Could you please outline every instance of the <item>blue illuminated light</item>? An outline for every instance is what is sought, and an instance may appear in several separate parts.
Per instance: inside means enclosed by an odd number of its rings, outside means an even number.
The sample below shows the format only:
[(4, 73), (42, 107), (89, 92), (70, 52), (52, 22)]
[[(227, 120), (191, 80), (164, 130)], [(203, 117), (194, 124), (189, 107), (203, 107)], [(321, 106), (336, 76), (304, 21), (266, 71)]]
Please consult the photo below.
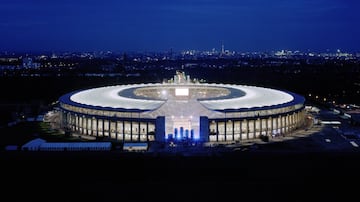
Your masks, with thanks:
[(182, 127), (180, 127), (180, 136), (182, 137), (184, 134), (184, 128)]
[(187, 129), (186, 128), (184, 138), (189, 138), (189, 130)]

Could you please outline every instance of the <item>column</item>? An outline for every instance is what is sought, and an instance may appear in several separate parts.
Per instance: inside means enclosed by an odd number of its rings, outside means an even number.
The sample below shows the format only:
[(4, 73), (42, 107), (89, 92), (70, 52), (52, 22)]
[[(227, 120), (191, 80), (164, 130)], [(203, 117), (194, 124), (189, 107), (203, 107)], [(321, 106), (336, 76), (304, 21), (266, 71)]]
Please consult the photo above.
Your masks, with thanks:
[(209, 140), (209, 121), (208, 117), (204, 116), (200, 116), (199, 120), (200, 122), (200, 126), (199, 131), (200, 141), (204, 142), (208, 142)]
[(290, 116), (292, 115), (288, 114), (287, 114), (286, 118), (286, 122), (287, 132), (288, 134), (291, 130), (290, 129), (291, 124), (290, 123)]
[(216, 141), (218, 142), (219, 131), (218, 126), (218, 121), (216, 121)]
[(280, 116), (280, 130), (281, 136), (283, 133), (283, 118), (284, 117)]
[(77, 130), (77, 116), (75, 113), (73, 116), (73, 124), (74, 132), (78, 131)]
[(130, 140), (133, 141), (133, 136), (132, 138), (133, 133), (132, 128), (133, 122), (134, 121), (130, 120)]
[(276, 127), (275, 131), (276, 129), (276, 135), (278, 133), (279, 129), (279, 117), (282, 117), (280, 116), (278, 117), (276, 117)]
[[(224, 140), (227, 141), (227, 122), (225, 117), (224, 122)], [(225, 114), (225, 116), (226, 116), (226, 115)]]
[(96, 120), (96, 137), (100, 136), (99, 135), (99, 128), (98, 125), (99, 127), (98, 119), (97, 117)]
[(123, 129), (122, 134), (123, 142), (125, 142), (125, 122), (126, 121), (122, 120), (122, 126), (123, 124), (122, 131)]
[(296, 128), (296, 122), (295, 117), (296, 119), (296, 114), (295, 112), (292, 116), (292, 125), (295, 130)]
[(297, 127), (300, 127), (299, 122), (300, 122), (300, 118), (299, 113), (301, 112), (297, 112), (297, 117), (296, 115), (297, 121), (296, 125), (297, 123)]
[(259, 132), (261, 136), (262, 134), (262, 119), (260, 117), (259, 122), (260, 120), (260, 126), (259, 124), (260, 128), (260, 132)]
[(246, 119), (246, 126), (247, 124), (246, 128), (247, 126), (246, 132), (247, 130), (247, 141), (249, 138), (249, 121), (250, 120)]
[(288, 115), (287, 115), (285, 116), (284, 117), (284, 133), (285, 135), (288, 131), (287, 127), (288, 125), (287, 121)]
[(267, 118), (266, 121), (266, 136), (269, 136), (269, 127), (268, 126), (269, 118)]
[(67, 127), (71, 126), (71, 116), (70, 112), (68, 112), (67, 117)]
[[(141, 131), (141, 129), (140, 118), (138, 120), (138, 141), (140, 141)], [(140, 116), (140, 114), (138, 115)]]
[(273, 128), (274, 122), (273, 121), (273, 117), (270, 117), (270, 133), (272, 137), (273, 135), (273, 130), (274, 126)]
[(85, 130), (86, 128), (86, 135), (89, 135), (88, 130), (89, 125), (88, 120), (89, 122), (87, 115), (85, 118), (86, 125)]
[(72, 120), (73, 122), (72, 127), (73, 127), (73, 131), (76, 132), (77, 129), (76, 126), (77, 117), (76, 114), (73, 114), (73, 120)]
[(77, 118), (76, 126), (77, 130), (76, 129), (77, 133), (80, 133), (80, 117), (78, 114), (76, 118)]
[(111, 137), (111, 120), (109, 117), (108, 122), (108, 133), (110, 139)]
[(80, 130), (80, 134), (84, 134), (84, 119), (82, 115), (80, 118), (79, 116), (81, 128)]
[(74, 118), (72, 114), (70, 112), (70, 125), (71, 131), (74, 131), (74, 126), (73, 128), (74, 124)]
[(232, 120), (232, 141), (236, 140), (235, 139), (234, 137), (235, 133), (235, 124), (234, 126), (235, 122), (236, 121)]
[(93, 136), (93, 121), (94, 117), (92, 117), (90, 118), (91, 122), (90, 126), (91, 130), (89, 131), (91, 131), (90, 135)]
[(149, 140), (148, 134), (149, 132), (149, 122), (146, 122), (146, 135), (147, 143)]
[(253, 133), (253, 137), (255, 140), (256, 136), (256, 124), (257, 120), (255, 118), (253, 121), (253, 131), (254, 129)]
[(102, 137), (106, 136), (105, 135), (105, 119), (102, 119)]
[(302, 109), (300, 119), (300, 123), (303, 124), (305, 115), (305, 111), (303, 110)]
[(291, 113), (288, 117), (288, 128), (289, 132), (292, 131), (292, 126), (291, 121), (292, 115)]
[(242, 140), (242, 120), (238, 121), (240, 122), (240, 128), (239, 126), (240, 132), (240, 140)]
[(155, 129), (156, 132), (155, 136), (155, 140), (161, 142), (165, 141), (165, 118), (164, 116), (160, 116), (156, 118)]
[(115, 139), (118, 140), (118, 130), (117, 132), (118, 128), (118, 122), (119, 121), (115, 120)]
[(79, 117), (79, 133), (82, 134), (83, 134), (83, 119), (80, 115)]
[(87, 127), (88, 128), (87, 116), (83, 116), (84, 122), (85, 123), (84, 126), (84, 131), (85, 129), (84, 134), (87, 135), (88, 133)]

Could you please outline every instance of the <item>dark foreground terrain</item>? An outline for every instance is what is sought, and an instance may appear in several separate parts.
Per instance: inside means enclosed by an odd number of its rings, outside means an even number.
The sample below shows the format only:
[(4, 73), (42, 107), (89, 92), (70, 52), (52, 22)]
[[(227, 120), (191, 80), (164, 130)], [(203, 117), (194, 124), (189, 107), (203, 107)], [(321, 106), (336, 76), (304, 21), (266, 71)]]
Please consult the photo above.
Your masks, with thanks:
[(1, 198), (10, 201), (149, 201), (325, 201), (329, 200), (342, 201), (350, 201), (354, 197), (358, 198), (358, 184), (360, 177), (360, 153), (356, 152), (285, 152), (250, 152), (224, 154), (220, 156), (196, 157), (172, 156), (146, 156), (142, 154), (128, 154), (113, 152), (64, 152), (22, 152), (18, 151), (8, 152), (2, 151), (1, 156), (1, 182), (3, 186)]

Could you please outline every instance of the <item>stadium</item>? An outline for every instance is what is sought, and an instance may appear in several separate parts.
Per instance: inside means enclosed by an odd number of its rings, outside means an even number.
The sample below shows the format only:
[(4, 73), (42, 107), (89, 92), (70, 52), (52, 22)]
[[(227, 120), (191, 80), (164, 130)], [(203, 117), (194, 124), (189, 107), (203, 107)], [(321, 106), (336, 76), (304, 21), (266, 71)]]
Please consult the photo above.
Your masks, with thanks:
[(161, 83), (107, 86), (71, 92), (60, 97), (60, 124), (63, 129), (77, 134), (126, 142), (164, 142), (170, 140), (187, 140), (207, 142), (218, 142), (227, 143), (247, 141), (262, 137), (271, 137), (288, 134), (302, 126), (304, 122), (304, 105), (305, 99), (301, 96), (294, 93), (285, 91), (253, 86), (239, 85), (201, 83), (196, 79), (192, 79), (183, 72), (178, 71), (174, 77)]

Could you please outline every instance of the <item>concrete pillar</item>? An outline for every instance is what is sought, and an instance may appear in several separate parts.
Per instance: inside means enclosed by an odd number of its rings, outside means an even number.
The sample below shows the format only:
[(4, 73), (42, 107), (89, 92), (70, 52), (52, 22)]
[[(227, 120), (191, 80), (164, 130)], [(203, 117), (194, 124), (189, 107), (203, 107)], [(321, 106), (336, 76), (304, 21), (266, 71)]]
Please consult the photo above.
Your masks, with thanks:
[[(140, 141), (141, 131), (140, 117), (139, 119), (138, 117), (138, 141)], [(140, 116), (140, 115), (139, 114), (139, 116)]]
[(256, 138), (257, 136), (257, 135), (256, 131), (258, 127), (257, 128), (258, 122), (255, 118), (253, 121), (252, 121), (254, 125), (253, 126), (253, 131), (254, 129), (253, 134), (253, 138)]
[(90, 125), (90, 136), (93, 136), (93, 119), (95, 118), (91, 117), (91, 119), (89, 116), (90, 122), (91, 120)]
[(155, 137), (156, 141), (158, 141), (163, 142), (165, 139), (165, 118), (164, 116), (160, 116), (156, 118), (156, 122), (155, 129), (156, 132)]
[(105, 135), (105, 119), (102, 119), (102, 137), (106, 136)]
[(283, 122), (284, 126), (284, 133), (286, 134), (288, 132), (287, 125), (288, 127), (287, 120), (288, 115), (285, 115), (284, 118), (284, 124)]
[(86, 135), (86, 118), (83, 114), (81, 118), (82, 118), (82, 122), (81, 120), (82, 124), (82, 134)]
[(280, 121), (279, 119), (280, 123), (279, 121), (280, 127), (279, 125), (280, 129), (280, 134), (283, 134), (284, 130), (283, 132), (283, 122), (282, 124), (283, 120), (283, 117), (281, 116), (279, 117)]
[(235, 122), (236, 121), (232, 121), (232, 141), (236, 140), (235, 139), (234, 134), (235, 136), (235, 124), (234, 126)]
[(99, 125), (98, 118), (96, 117), (94, 117), (94, 136), (98, 137), (99, 131), (98, 133), (99, 129)]
[(296, 127), (296, 118), (295, 120), (296, 116), (296, 114), (295, 112), (292, 116), (292, 125), (295, 130)]
[(134, 121), (130, 120), (130, 140), (133, 141), (133, 130), (131, 129), (133, 129), (132, 125), (133, 127), (133, 122)]
[(125, 142), (125, 122), (126, 121), (122, 120), (122, 134), (123, 142)]
[(266, 136), (269, 136), (269, 118), (267, 118), (265, 123), (266, 131)]
[(76, 121), (75, 125), (76, 127), (75, 131), (78, 132), (79, 132), (79, 117), (80, 116), (76, 115)]
[(70, 120), (69, 120), (71, 131), (73, 131), (73, 117), (71, 113), (70, 114)]
[(111, 119), (108, 119), (108, 137), (111, 138)]
[(89, 127), (89, 120), (87, 116), (85, 116), (85, 119), (84, 117), (86, 124), (85, 128), (86, 130), (86, 135), (89, 135), (89, 131), (88, 133)]
[(273, 117), (270, 117), (270, 122), (271, 120), (270, 124), (271, 122), (270, 129), (270, 135), (272, 136), (273, 135), (273, 131), (274, 127), (273, 128), (274, 124)]
[(242, 122), (244, 121), (241, 120), (239, 121), (240, 125), (239, 129), (240, 131), (240, 140), (242, 140)]
[(219, 140), (218, 135), (219, 137), (219, 130), (218, 125), (218, 121), (216, 121), (216, 142), (220, 141)]
[(115, 120), (115, 139), (118, 140), (118, 122), (119, 121)]
[(227, 121), (225, 117), (224, 122), (224, 140), (227, 141)]
[(275, 129), (277, 133), (279, 131), (280, 127), (279, 128), (280, 123), (279, 125), (279, 120), (281, 117), (282, 116), (278, 116), (277, 118), (276, 116), (276, 129)]
[(247, 130), (246, 128), (247, 134), (247, 139), (249, 139), (249, 131), (250, 133), (249, 128), (249, 120), (246, 120)]
[(80, 128), (79, 127), (80, 131), (79, 129), (80, 134), (83, 134), (83, 131), (84, 127), (83, 129), (84, 124), (83, 121), (83, 117), (82, 116), (80, 117), (79, 115), (79, 122), (80, 120), (79, 124)]
[(209, 140), (209, 122), (208, 117), (204, 116), (200, 116), (200, 140), (204, 142), (210, 141)]
[(146, 140), (149, 141), (149, 135), (148, 137), (149, 129), (149, 124), (150, 123), (146, 122)]
[(260, 131), (259, 132), (259, 136), (262, 135), (262, 119), (260, 118), (261, 119), (257, 119), (260, 121), (259, 126)]

